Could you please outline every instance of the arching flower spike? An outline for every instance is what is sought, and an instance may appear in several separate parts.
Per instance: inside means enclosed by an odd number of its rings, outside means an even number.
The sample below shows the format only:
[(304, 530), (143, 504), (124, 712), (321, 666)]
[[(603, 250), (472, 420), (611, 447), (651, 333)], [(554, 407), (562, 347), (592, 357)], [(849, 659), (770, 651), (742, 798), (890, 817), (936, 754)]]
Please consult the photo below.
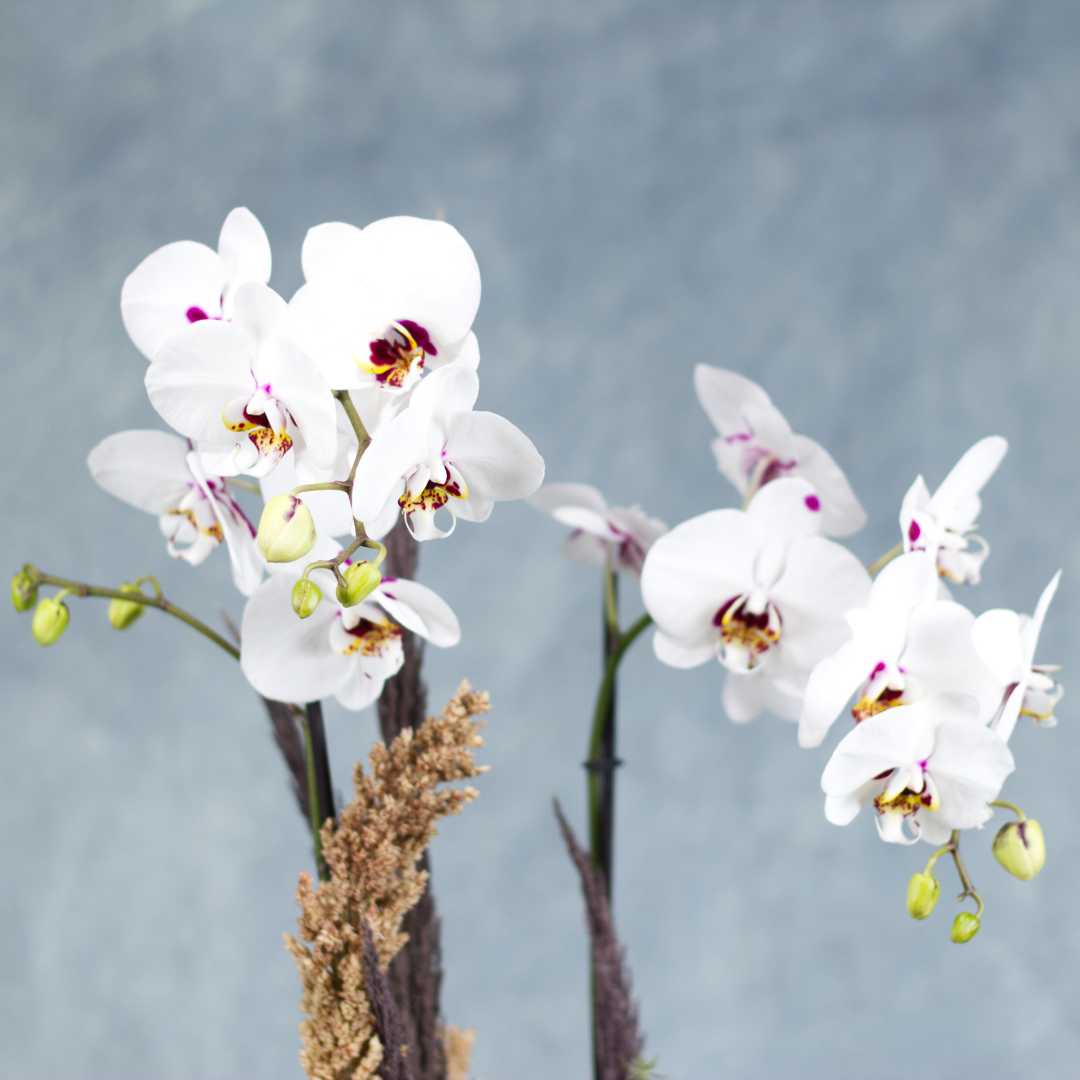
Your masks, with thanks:
[(766, 704), (792, 719), (799, 717), (799, 695), (811, 666), (838, 646), (846, 634), (843, 612), (865, 603), (871, 582), (864, 567), (848, 550), (820, 536), (822, 501), (805, 479), (783, 479), (767, 485), (754, 497), (747, 511), (719, 510), (689, 520), (656, 541), (645, 560), (641, 583), (645, 606), (657, 625), (653, 646), (659, 659), (674, 667), (693, 667), (715, 658), (729, 670), (724, 702), (735, 719), (746, 720)]
[(247, 474), (264, 477), (290, 451), (316, 468), (333, 466), (337, 443), (335, 401), (314, 363), (283, 335), (284, 301), (266, 285), (246, 284), (236, 292), (232, 322), (199, 321), (168, 340), (147, 370), (146, 385), (152, 405), (171, 426), (197, 443), (208, 467), (223, 475)]
[(952, 830), (980, 827), (993, 815), (988, 803), (997, 797), (1005, 780), (1015, 767), (1012, 755), (1004, 741), (980, 722), (978, 702), (964, 695), (940, 694), (869, 717), (842, 739), (823, 771), (821, 786), (826, 796), (825, 813), (829, 822), (847, 826), (865, 805), (873, 805), (880, 838), (890, 843), (912, 843), (921, 838), (938, 846), (947, 842)]
[(385, 578), (365, 602), (345, 609), (327, 598), (303, 621), (292, 612), (290, 597), (297, 578), (293, 574), (277, 572), (269, 577), (247, 604), (242, 621), (241, 664), (245, 676), (259, 693), (275, 701), (302, 702), (333, 696), (347, 709), (360, 710), (376, 701), (386, 681), (404, 664), (402, 633), (408, 629), (440, 648), (456, 645), (460, 639), (460, 624), (450, 607), (431, 590), (415, 582), (397, 578)]
[(187, 442), (172, 433), (150, 430), (131, 430), (108, 436), (90, 452), (87, 465), (95, 481), (106, 491), (137, 509), (156, 515), (170, 555), (198, 566), (224, 541), (230, 558), (234, 582), (241, 593), (251, 595), (261, 582), (265, 565), (254, 543), (255, 529), (229, 490), (225, 478), (205, 475), (197, 453), (190, 450)]
[(1020, 716), (1028, 716), (1040, 727), (1056, 727), (1055, 709), (1065, 692), (1054, 676), (1059, 669), (1056, 665), (1035, 664), (1035, 654), (1040, 633), (1051, 602), (1057, 590), (1061, 576), (1060, 570), (1042, 592), (1032, 617), (1009, 610), (996, 609), (983, 613), (975, 621), (972, 633), (975, 648), (998, 682), (1001, 704), (990, 725), (1003, 740), (1008, 741)]
[(174, 334), (196, 321), (230, 319), (233, 299), (239, 287), (248, 282), (268, 283), (271, 272), (271, 254), (269, 242), (262, 226), (250, 210), (240, 206), (229, 213), (221, 229), (217, 250), (195, 241), (179, 241), (165, 245), (146, 257), (124, 282), (121, 294), (121, 311), (124, 324), (133, 342), (148, 360), (153, 360), (161, 346)]
[(826, 450), (810, 438), (792, 431), (791, 427), (760, 386), (735, 372), (698, 363), (694, 372), (694, 385), (700, 404), (719, 434), (712, 446), (719, 469), (744, 497), (752, 496), (759, 488), (781, 477), (802, 477), (811, 483), (822, 500), (822, 531), (827, 536), (846, 537), (860, 530), (866, 524), (866, 514), (842, 471)]
[(923, 478), (919, 475), (905, 496), (901, 507), (900, 522), (904, 551), (926, 551), (935, 559), (940, 575), (953, 584), (977, 584), (981, 578), (981, 568), (989, 553), (989, 544), (975, 532), (981, 507), (980, 492), (998, 468), (1008, 449), (1007, 441), (999, 436), (991, 436), (981, 440), (964, 453), (934, 494), (930, 494)]
[(615, 570), (640, 576), (645, 556), (655, 541), (668, 530), (662, 521), (650, 517), (639, 507), (610, 507), (598, 489), (584, 484), (562, 483), (544, 485), (530, 500), (531, 504), (573, 530), (565, 543), (565, 554), (571, 559), (601, 566), (610, 564)]
[[(365, 524), (369, 536), (379, 538), (388, 533), (400, 514), (417, 541), (448, 537), (459, 519), (476, 522), (487, 521), (496, 501), (526, 498), (538, 489), (544, 476), (544, 462), (530, 439), (509, 421), (494, 413), (472, 411), (479, 391), (476, 372), (456, 364), (429, 375), (416, 389), (407, 408), (375, 433), (358, 466), (353, 487), (353, 514)], [(450, 515), (450, 527), (443, 529), (436, 522), (436, 515), (443, 509)]]

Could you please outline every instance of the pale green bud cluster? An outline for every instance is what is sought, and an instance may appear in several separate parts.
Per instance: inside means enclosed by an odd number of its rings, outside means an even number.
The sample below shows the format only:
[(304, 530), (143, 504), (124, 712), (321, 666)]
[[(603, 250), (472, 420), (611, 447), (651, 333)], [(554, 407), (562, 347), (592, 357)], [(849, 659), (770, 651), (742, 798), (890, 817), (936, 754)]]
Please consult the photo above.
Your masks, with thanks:
[(68, 608), (59, 597), (46, 597), (39, 601), (33, 615), (32, 624), (32, 635), (39, 645), (48, 646), (55, 644), (67, 629), (70, 617)]
[[(108, 619), (112, 627), (117, 630), (125, 630), (143, 614), (144, 604), (135, 601), (112, 598), (108, 607)], [(142, 595), (140, 588), (134, 583), (125, 582), (120, 585), (119, 592), (131, 595)]]
[(302, 499), (295, 495), (283, 494), (272, 498), (267, 502), (261, 515), (256, 538), (257, 546), (267, 561), (273, 563), (287, 563), (303, 557), (312, 549), (316, 536), (316, 528), (310, 511)]
[(910, 916), (918, 920), (923, 920), (929, 917), (936, 907), (940, 894), (940, 883), (931, 873), (925, 871), (914, 873), (909, 881), (907, 893), (907, 909)]
[(1046, 858), (1045, 840), (1041, 826), (1035, 819), (1024, 819), (1007, 823), (1001, 828), (994, 839), (992, 851), (999, 864), (1012, 875), (1024, 881), (1033, 879), (1043, 868)]
[(338, 585), (336, 592), (338, 602), (343, 606), (353, 606), (360, 603), (378, 587), (382, 579), (380, 571), (374, 563), (365, 561), (350, 565), (343, 573), (344, 583)]

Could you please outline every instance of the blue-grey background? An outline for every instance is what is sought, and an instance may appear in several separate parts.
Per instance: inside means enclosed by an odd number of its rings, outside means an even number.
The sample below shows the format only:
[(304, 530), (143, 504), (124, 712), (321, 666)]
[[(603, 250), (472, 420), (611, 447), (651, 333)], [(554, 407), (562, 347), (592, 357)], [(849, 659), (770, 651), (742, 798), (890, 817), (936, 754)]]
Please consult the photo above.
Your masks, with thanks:
[[(278, 290), (292, 292), (304, 229), (322, 220), (445, 213), (473, 243), (484, 273), (482, 403), (519, 421), (545, 452), (551, 479), (588, 480), (673, 522), (733, 499), (713, 467), (689, 375), (697, 360), (732, 366), (761, 380), (799, 428), (821, 439), (846, 466), (873, 519), (854, 547), (868, 560), (894, 542), (897, 501), (918, 470), (935, 484), (964, 447), (990, 431), (1006, 434), (1013, 449), (989, 492), (983, 525), (995, 548), (973, 606), (1029, 606), (1058, 565), (1067, 570), (1039, 658), (1077, 664), (1080, 564), (1077, 487), (1080, 319), (1080, 9), (1070, 2), (987, 0), (651, 3), (631, 0), (409, 4), (8, 0), (0, 43), (0, 316), (4, 345), (3, 555), (10, 571), (23, 561), (103, 582), (154, 571), (172, 595), (208, 616), (239, 608), (220, 554), (198, 572), (166, 559), (153, 522), (95, 490), (83, 466), (87, 449), (112, 430), (156, 424), (117, 311), (121, 279), (154, 246), (183, 236), (211, 241), (232, 205), (252, 206), (272, 235)], [(884, 847), (865, 818), (843, 832), (825, 824), (817, 782), (824, 755), (798, 751), (792, 728), (774, 719), (735, 729), (719, 712), (720, 670), (665, 670), (641, 644), (623, 680), (617, 914), (629, 950), (651, 1051), (667, 1077), (1072, 1077), (1080, 1048), (1078, 722), (1067, 698), (1056, 733), (1021, 730), (1009, 793), (1044, 821), (1052, 854), (1035, 884), (1012, 881), (988, 858), (989, 832), (974, 838), (971, 867), (989, 902), (982, 935), (962, 950), (946, 940), (952, 901), (927, 925), (904, 915), (904, 882), (926, 853)], [(36, 648), (26, 618), (3, 616), (2, 893), (0, 900), (0, 1074), (13, 1077), (297, 1077), (297, 978), (279, 940), (294, 923), (293, 886), (310, 853), (260, 708), (230, 662), (185, 629), (152, 613), (124, 636), (106, 626), (104, 604), (83, 602), (58, 648)], [(559, 530), (520, 504), (423, 550), (423, 576), (458, 608), (467, 633), (459, 649), (429, 656), (433, 701), (467, 675), (494, 694), (482, 798), (436, 842), (435, 884), (446, 927), (446, 1017), (479, 1030), (474, 1074), (483, 1080), (588, 1076), (583, 934), (578, 890), (551, 823), (550, 798), (558, 794), (580, 824), (586, 719), (597, 677), (598, 581), (558, 557)], [(373, 717), (330, 711), (329, 730), (339, 784), (373, 740)]]

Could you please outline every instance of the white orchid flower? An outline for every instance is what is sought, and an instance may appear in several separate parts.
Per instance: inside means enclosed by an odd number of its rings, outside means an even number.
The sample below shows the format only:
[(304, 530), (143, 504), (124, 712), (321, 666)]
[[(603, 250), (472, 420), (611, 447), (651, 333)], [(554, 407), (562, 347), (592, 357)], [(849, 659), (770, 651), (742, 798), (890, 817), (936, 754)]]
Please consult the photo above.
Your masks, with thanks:
[(229, 319), (236, 291), (247, 282), (268, 283), (271, 272), (271, 253), (268, 239), (262, 226), (249, 209), (240, 206), (229, 213), (221, 229), (217, 250), (195, 241), (179, 241), (165, 245), (146, 257), (124, 282), (121, 294), (121, 311), (124, 324), (133, 342), (148, 360), (153, 360), (161, 346), (174, 334), (196, 321)]
[(982, 710), (992, 711), (997, 691), (992, 676), (975, 651), (971, 633), (976, 617), (962, 605), (940, 599), (939, 581), (931, 555), (922, 552), (900, 556), (886, 566), (874, 581), (866, 605), (845, 614), (851, 632), (848, 640), (834, 653), (815, 665), (805, 690), (798, 739), (805, 749), (819, 745), (850, 699), (855, 697), (852, 714), (857, 723), (888, 709), (908, 704), (931, 693), (950, 691), (974, 696)]
[[(400, 514), (417, 541), (448, 537), (459, 519), (481, 523), (489, 518), (496, 501), (526, 498), (535, 492), (543, 481), (544, 461), (531, 441), (509, 421), (494, 413), (472, 411), (479, 391), (477, 374), (456, 363), (431, 374), (415, 389), (408, 407), (376, 432), (360, 461), (353, 483), (353, 515), (364, 523), (369, 536), (378, 539), (390, 531)], [(436, 514), (443, 508), (451, 515), (451, 524), (445, 531), (436, 524)]]
[(989, 553), (989, 544), (974, 531), (981, 508), (980, 492), (998, 468), (1008, 449), (1007, 441), (1000, 436), (990, 436), (979, 441), (964, 453), (932, 496), (922, 476), (917, 477), (903, 499), (900, 517), (904, 551), (927, 551), (935, 558), (940, 575), (948, 581), (957, 584), (978, 584), (981, 577), (981, 568)]
[(229, 553), (234, 582), (241, 593), (251, 595), (263, 578), (264, 564), (255, 544), (255, 529), (229, 490), (225, 478), (205, 475), (198, 456), (184, 439), (170, 433), (152, 430), (130, 430), (111, 435), (95, 446), (88, 456), (88, 467), (95, 481), (106, 491), (135, 508), (156, 515), (170, 555), (199, 566), (223, 540)]
[[(427, 370), (457, 360), (475, 369), (480, 357), (471, 328), (479, 306), (481, 290), (480, 273), (473, 251), (458, 231), (445, 222), (408, 217), (392, 217), (373, 222), (363, 229), (344, 223), (325, 223), (309, 230), (303, 244), (302, 259), (305, 282), (290, 304), (295, 337), (320, 366), (333, 390), (381, 391), (382, 396), (405, 396)], [(367, 423), (362, 394), (357, 402)]]
[[(439, 647), (455, 646), (460, 640), (460, 626), (456, 615), (438, 595), (420, 583), (387, 576), (362, 604), (343, 608), (333, 601), (332, 583), (324, 600), (309, 617), (301, 621), (292, 611), (290, 596), (298, 575), (279, 571), (271, 575), (245, 606), (241, 632), (241, 669), (257, 692), (272, 700), (303, 703), (333, 696), (347, 709), (360, 710), (377, 700), (386, 681), (400, 669), (404, 661), (402, 638), (406, 629)], [(315, 572), (325, 578), (331, 580), (326, 572)]]
[(313, 362), (283, 334), (286, 303), (266, 285), (248, 283), (236, 290), (230, 322), (203, 320), (170, 337), (155, 356), (146, 373), (146, 386), (152, 405), (171, 426), (197, 443), (208, 467), (223, 475), (245, 474), (266, 476), (289, 451), (316, 468), (334, 465), (337, 442), (336, 405), (328, 387)]
[(823, 772), (821, 786), (826, 795), (825, 814), (830, 823), (848, 825), (864, 805), (873, 804), (879, 835), (887, 842), (912, 843), (921, 838), (937, 846), (947, 843), (952, 830), (980, 827), (993, 815), (988, 803), (997, 797), (1005, 780), (1015, 767), (1012, 755), (1004, 741), (980, 722), (978, 701), (966, 695), (943, 693), (866, 718), (839, 743)]
[(976, 619), (972, 633), (975, 648), (999, 683), (1001, 705), (990, 725), (1003, 740), (1008, 741), (1020, 716), (1030, 717), (1041, 727), (1056, 727), (1055, 708), (1065, 692), (1054, 676), (1059, 669), (1056, 665), (1039, 665), (1034, 662), (1038, 640), (1050, 604), (1057, 590), (1061, 576), (1060, 570), (1042, 592), (1032, 617), (1004, 609), (986, 611)]
[[(747, 511), (721, 509), (690, 519), (656, 541), (646, 557), (642, 577), (643, 602), (657, 625), (653, 646), (659, 659), (672, 666), (690, 668), (716, 658), (729, 670), (729, 697), (734, 719), (749, 719), (767, 700), (790, 718), (798, 718), (800, 687), (812, 665), (838, 647), (845, 635), (844, 612), (865, 602), (870, 586), (869, 576), (857, 558), (841, 546), (820, 536), (822, 501), (805, 479), (782, 479), (769, 484), (755, 495)], [(774, 685), (760, 688), (732, 686), (748, 676)]]
[(544, 485), (530, 500), (531, 504), (572, 530), (565, 544), (565, 553), (569, 558), (599, 566), (610, 565), (616, 570), (640, 576), (645, 556), (655, 540), (668, 531), (663, 521), (650, 517), (638, 506), (626, 508), (609, 506), (601, 493), (594, 487), (584, 484), (562, 483)]
[(846, 537), (860, 530), (866, 523), (866, 514), (841, 469), (823, 447), (806, 436), (794, 432), (761, 386), (735, 372), (698, 363), (694, 372), (694, 383), (699, 402), (719, 434), (712, 445), (719, 469), (745, 498), (750, 496), (761, 487), (781, 477), (802, 477), (811, 483), (822, 500), (822, 530), (827, 536)]

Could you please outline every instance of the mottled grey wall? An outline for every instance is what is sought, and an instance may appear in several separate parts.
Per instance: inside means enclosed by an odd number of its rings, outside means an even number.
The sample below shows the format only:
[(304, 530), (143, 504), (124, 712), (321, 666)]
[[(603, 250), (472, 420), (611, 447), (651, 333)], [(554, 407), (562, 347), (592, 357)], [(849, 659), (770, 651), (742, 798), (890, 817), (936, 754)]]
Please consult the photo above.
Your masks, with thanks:
[[(1041, 655), (1075, 664), (1080, 573), (1077, 484), (1080, 327), (1080, 11), (1074, 3), (977, 0), (650, 3), (632, 0), (408, 4), (7, 0), (0, 37), (0, 304), (5, 367), (4, 566), (32, 558), (44, 567), (111, 582), (148, 570), (208, 617), (237, 606), (221, 556), (197, 573), (164, 557), (153, 522), (94, 489), (83, 466), (86, 450), (109, 431), (156, 423), (117, 312), (121, 278), (153, 246), (180, 237), (212, 239), (227, 209), (246, 202), (269, 227), (280, 291), (297, 286), (299, 242), (310, 223), (443, 211), (474, 244), (484, 273), (482, 402), (517, 419), (545, 451), (551, 479), (587, 479), (674, 522), (732, 498), (713, 468), (689, 373), (700, 359), (735, 367), (762, 380), (800, 428), (822, 439), (847, 467), (874, 520), (855, 548), (868, 559), (892, 544), (898, 499), (918, 469), (934, 482), (975, 437), (1000, 430), (1013, 444), (984, 512), (994, 551), (976, 606), (1030, 606), (1056, 566), (1067, 570)], [(774, 720), (735, 730), (718, 711), (719, 671), (667, 671), (641, 645), (622, 684), (624, 768), (619, 796), (618, 905), (652, 1049), (668, 1078), (1074, 1076), (1080, 1045), (1076, 711), (1068, 700), (1057, 733), (1021, 731), (1012, 796), (1037, 811), (1049, 834), (1050, 864), (1034, 885), (1007, 880), (983, 850), (970, 860), (990, 903), (981, 937), (963, 950), (947, 943), (947, 915), (917, 926), (903, 914), (903, 884), (923, 853), (885, 848), (866, 819), (843, 832), (824, 823), (817, 783), (824, 755), (798, 751), (793, 729)], [(228, 660), (154, 613), (122, 637), (105, 626), (103, 605), (82, 603), (61, 646), (38, 650), (24, 621), (4, 615), (0, 1072), (15, 1077), (297, 1077), (296, 979), (279, 937), (294, 921), (293, 885), (310, 854), (260, 709)], [(446, 925), (448, 1018), (480, 1029), (475, 1074), (483, 1080), (587, 1076), (583, 939), (577, 889), (552, 827), (549, 799), (557, 793), (580, 821), (586, 719), (596, 677), (598, 582), (557, 555), (557, 530), (520, 505), (423, 552), (423, 576), (458, 608), (467, 633), (461, 648), (429, 658), (434, 699), (466, 673), (495, 696), (482, 801), (446, 828), (435, 849), (436, 886)], [(339, 782), (373, 739), (373, 717), (331, 711), (328, 724)]]

